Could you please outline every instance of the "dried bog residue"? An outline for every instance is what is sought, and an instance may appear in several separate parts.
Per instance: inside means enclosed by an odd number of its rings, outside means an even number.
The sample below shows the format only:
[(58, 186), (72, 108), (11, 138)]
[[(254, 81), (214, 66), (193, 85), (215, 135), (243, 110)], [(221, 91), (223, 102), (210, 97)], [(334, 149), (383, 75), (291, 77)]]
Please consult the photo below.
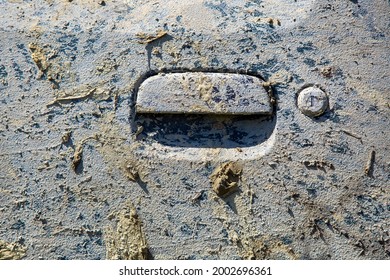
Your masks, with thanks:
[(210, 78), (205, 75), (201, 75), (197, 81), (197, 91), (199, 92), (200, 96), (203, 101), (208, 102), (211, 100), (212, 94), (213, 85)]
[(144, 234), (143, 234), (141, 222), (134, 206), (130, 205), (119, 213), (109, 216), (117, 219), (116, 230), (109, 228), (105, 231), (106, 253), (107, 259), (122, 260), (145, 260), (149, 258), (149, 253)]
[(50, 64), (49, 63), (43, 49), (36, 44), (32, 43), (30, 43), (29, 46), (29, 48), (31, 52), (31, 57), (37, 66), (39, 70), (38, 78), (42, 77), (47, 71), (49, 67)]
[(55, 105), (67, 104), (72, 102), (85, 100), (92, 99), (96, 101), (106, 101), (112, 98), (115, 94), (110, 87), (101, 83), (100, 83), (95, 86), (88, 85), (82, 85), (77, 87), (64, 90), (57, 91), (55, 94), (55, 99), (46, 105), (47, 107)]
[(147, 44), (157, 40), (167, 35), (167, 32), (163, 30), (159, 30), (158, 29), (157, 34), (153, 35), (142, 33), (138, 33), (137, 32), (136, 37), (139, 38), (139, 43), (142, 44)]
[(18, 260), (23, 258), (26, 254), (26, 248), (23, 246), (19, 244), (13, 243), (8, 243), (4, 241), (0, 240), (0, 260)]
[(271, 238), (267, 236), (268, 237), (264, 237), (256, 239), (252, 238), (245, 240), (241, 241), (242, 250), (241, 254), (242, 254), (243, 259), (252, 260), (277, 259), (281, 259), (288, 260), (299, 259), (292, 248), (286, 245), (280, 240)]
[(75, 173), (82, 160), (83, 146), (80, 144), (76, 146), (75, 151), (73, 157), (71, 166)]
[(76, 145), (72, 159), (71, 166), (73, 170), (73, 171), (77, 173), (79, 171), (77, 171), (79, 167), (83, 160), (83, 146), (86, 141), (90, 140), (94, 140), (99, 141), (99, 137), (98, 135), (94, 135), (85, 138), (82, 140)]
[(51, 82), (53, 89), (59, 89), (61, 82), (65, 80), (75, 79), (74, 74), (70, 71), (71, 65), (71, 61), (64, 61), (60, 54), (58, 49), (48, 45), (41, 45), (37, 43), (30, 43), (28, 46), (31, 53), (31, 57), (38, 69), (37, 79), (46, 79)]
[(373, 168), (375, 160), (375, 156), (376, 152), (374, 150), (370, 152), (369, 158), (366, 165), (365, 170), (365, 174), (370, 177), (374, 176), (373, 175)]
[[(259, 216), (252, 207), (253, 199), (256, 195), (247, 183), (242, 164), (235, 162), (227, 162), (217, 167), (211, 176), (211, 181), (213, 185), (213, 190), (218, 196), (223, 197), (223, 200), (219, 199), (212, 203), (214, 217), (221, 221), (221, 225), (227, 233), (228, 239), (236, 249), (236, 251), (242, 259), (250, 260), (271, 259), (296, 259), (300, 257), (294, 252), (293, 248), (285, 244), (278, 236), (265, 234), (256, 226), (255, 221)], [(240, 186), (240, 192), (236, 195), (229, 195), (239, 189)]]
[(128, 156), (128, 157), (124, 162), (122, 169), (124, 174), (130, 181), (137, 182), (140, 180), (143, 182), (145, 181), (146, 174), (144, 169), (143, 164), (140, 160), (135, 159), (130, 156)]
[(216, 194), (221, 197), (226, 197), (238, 190), (238, 184), (240, 180), (242, 172), (242, 165), (236, 162), (227, 162), (217, 167), (214, 171), (210, 177), (212, 187)]

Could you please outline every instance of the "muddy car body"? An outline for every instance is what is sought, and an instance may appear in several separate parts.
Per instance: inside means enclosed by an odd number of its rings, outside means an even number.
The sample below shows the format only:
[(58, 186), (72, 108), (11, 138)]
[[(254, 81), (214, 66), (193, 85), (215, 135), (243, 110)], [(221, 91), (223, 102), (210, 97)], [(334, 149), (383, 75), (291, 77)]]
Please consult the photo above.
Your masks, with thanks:
[[(7, 259), (291, 259), (388, 259), (390, 255), (389, 147), (390, 45), (390, 1), (319, 1), (315, 0), (201, 1), (0, 1), (0, 157), (0, 258)], [(244, 99), (254, 91), (240, 89), (248, 84), (249, 78), (254, 82), (264, 100), (266, 111), (247, 111), (253, 100)], [(184, 86), (178, 79), (188, 80), (188, 96), (180, 96)], [(211, 99), (220, 102), (222, 107), (210, 105)], [(149, 86), (154, 79), (159, 79), (155, 86)], [(218, 91), (222, 97), (214, 99)]]

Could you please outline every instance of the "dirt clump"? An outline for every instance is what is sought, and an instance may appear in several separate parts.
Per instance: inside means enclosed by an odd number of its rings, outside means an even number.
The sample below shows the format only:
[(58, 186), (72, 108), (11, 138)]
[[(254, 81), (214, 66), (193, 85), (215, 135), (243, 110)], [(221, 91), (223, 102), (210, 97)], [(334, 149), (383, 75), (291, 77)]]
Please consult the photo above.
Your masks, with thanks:
[(23, 258), (26, 254), (26, 249), (25, 247), (15, 243), (8, 243), (4, 241), (0, 240), (0, 260), (18, 260)]
[(236, 162), (227, 162), (217, 167), (214, 171), (210, 177), (211, 182), (213, 190), (218, 196), (222, 197), (226, 197), (233, 193), (237, 191), (239, 187), (239, 182), (241, 177), (242, 171), (242, 165)]
[(143, 260), (150, 259), (150, 255), (142, 228), (141, 221), (134, 206), (130, 205), (118, 213), (111, 215), (111, 218), (117, 218), (117, 223), (116, 230), (109, 228), (106, 231), (105, 237), (106, 245), (106, 255), (107, 259), (124, 260)]

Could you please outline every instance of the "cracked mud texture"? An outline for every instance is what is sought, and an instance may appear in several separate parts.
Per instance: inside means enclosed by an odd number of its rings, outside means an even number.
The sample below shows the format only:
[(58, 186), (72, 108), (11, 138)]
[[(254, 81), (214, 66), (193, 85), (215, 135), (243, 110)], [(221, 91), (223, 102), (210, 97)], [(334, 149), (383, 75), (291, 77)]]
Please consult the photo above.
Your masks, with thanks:
[[(389, 152), (390, 50), (390, 4), (388, 0), (358, 1), (320, 0), (254, 0), (156, 1), (140, 0), (106, 1), (104, 6), (97, 1), (38, 0), (34, 1), (0, 0), (0, 259), (94, 259), (115, 258), (192, 259), (390, 259), (390, 156)], [(136, 88), (150, 75), (176, 72), (196, 72), (245, 73), (262, 78), (274, 98), (274, 113), (262, 141), (253, 141), (248, 130), (239, 135), (242, 142), (236, 147), (229, 140), (199, 147), (193, 143), (177, 146), (173, 140), (148, 141), (164, 130), (156, 126), (154, 131), (135, 121)], [(323, 115), (313, 118), (302, 115), (296, 104), (297, 93), (303, 88), (312, 85), (319, 87), (329, 96), (329, 107)], [(239, 162), (242, 168), (238, 190), (222, 198), (216, 194), (210, 181), (213, 171), (228, 162)], [(215, 120), (215, 139), (220, 139), (234, 124), (234, 120)], [(175, 125), (170, 135), (177, 133), (180, 141), (189, 141)], [(191, 133), (212, 133), (213, 129), (196, 131), (196, 127), (185, 127)]]

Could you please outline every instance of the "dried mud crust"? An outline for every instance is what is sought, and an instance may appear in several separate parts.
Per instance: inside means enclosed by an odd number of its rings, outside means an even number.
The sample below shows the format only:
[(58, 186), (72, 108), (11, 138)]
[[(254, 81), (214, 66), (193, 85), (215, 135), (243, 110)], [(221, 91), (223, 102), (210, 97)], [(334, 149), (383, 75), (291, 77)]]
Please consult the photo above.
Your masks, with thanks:
[[(0, 258), (51, 259), (146, 259), (149, 253), (157, 259), (390, 259), (390, 247), (389, 138), (389, 22), (390, 6), (388, 1), (289, 1), (275, 0), (253, 1), (108, 1), (103, 6), (96, 1), (2, 1), (2, 13), (8, 16), (0, 18), (0, 109), (0, 241)], [(154, 143), (137, 141), (145, 135), (153, 138), (153, 133), (139, 126), (134, 134), (130, 125), (134, 115), (135, 89), (148, 74), (195, 71), (246, 73), (264, 77), (264, 86), (273, 88), (276, 114), (275, 144), (266, 154), (246, 160), (245, 147), (229, 146), (227, 150), (214, 145), (195, 160), (180, 157), (180, 153), (162, 159)], [(296, 105), (296, 93), (310, 85), (319, 86), (329, 96), (329, 108), (321, 117), (303, 116)], [(206, 80), (200, 89), (206, 101), (209, 97), (209, 86)], [(221, 150), (235, 152), (236, 158), (222, 158)]]
[(131, 205), (118, 213), (110, 215), (108, 219), (113, 219), (117, 221), (116, 228), (117, 229), (107, 228), (105, 232), (105, 238), (107, 254), (107, 259), (120, 260), (145, 260), (150, 258), (150, 256), (144, 234), (143, 234), (141, 222), (134, 206)]
[(26, 248), (23, 246), (19, 244), (13, 243), (8, 243), (4, 241), (0, 240), (0, 260), (18, 260), (23, 258), (26, 254)]
[(233, 162), (229, 162), (223, 164), (215, 169), (211, 176), (210, 176), (212, 187), (214, 191), (218, 196), (222, 197), (226, 197), (235, 192), (238, 191), (240, 178), (242, 173), (242, 165), (238, 163)]

